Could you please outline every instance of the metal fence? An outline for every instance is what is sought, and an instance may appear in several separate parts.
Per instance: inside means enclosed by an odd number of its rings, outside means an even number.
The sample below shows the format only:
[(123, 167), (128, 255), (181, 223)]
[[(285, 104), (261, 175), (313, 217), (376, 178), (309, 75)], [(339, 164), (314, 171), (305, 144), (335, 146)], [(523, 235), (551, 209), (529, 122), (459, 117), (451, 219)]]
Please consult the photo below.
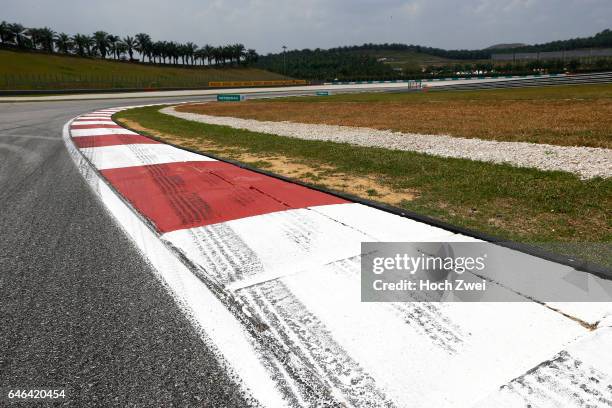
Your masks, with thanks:
[(612, 72), (569, 75), (534, 76), (517, 79), (518, 78), (490, 82), (482, 81), (464, 84), (459, 82), (445, 86), (430, 87), (429, 90), (434, 91), (471, 90), (497, 89), (500, 88), (514, 88), (537, 87), (559, 85), (572, 85), (605, 84), (612, 83)]

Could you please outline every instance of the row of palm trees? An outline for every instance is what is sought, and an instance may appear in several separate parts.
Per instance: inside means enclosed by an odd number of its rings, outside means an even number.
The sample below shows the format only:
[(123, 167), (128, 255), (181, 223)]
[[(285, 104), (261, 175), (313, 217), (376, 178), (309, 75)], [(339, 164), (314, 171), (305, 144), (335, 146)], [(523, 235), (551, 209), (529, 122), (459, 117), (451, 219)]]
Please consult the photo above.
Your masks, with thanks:
[(26, 49), (35, 49), (53, 53), (72, 54), (84, 57), (90, 57), (109, 58), (118, 60), (127, 59), (134, 62), (134, 54), (138, 53), (141, 59), (153, 64), (212, 65), (231, 65), (250, 64), (257, 61), (258, 55), (254, 49), (246, 49), (243, 44), (236, 44), (221, 46), (206, 45), (200, 48), (194, 42), (188, 42), (183, 44), (171, 41), (153, 41), (149, 34), (142, 33), (122, 38), (103, 31), (96, 31), (93, 35), (81, 34), (70, 36), (64, 33), (57, 33), (48, 27), (40, 28), (27, 28), (17, 23), (8, 23), (3, 20), (0, 24), (0, 43)]

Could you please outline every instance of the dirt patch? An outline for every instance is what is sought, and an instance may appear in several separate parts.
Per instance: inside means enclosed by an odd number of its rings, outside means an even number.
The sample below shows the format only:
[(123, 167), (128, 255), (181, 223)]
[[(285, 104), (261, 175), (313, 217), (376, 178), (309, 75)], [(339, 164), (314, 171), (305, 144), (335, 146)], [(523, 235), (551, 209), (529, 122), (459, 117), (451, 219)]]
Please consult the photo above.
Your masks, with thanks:
[(226, 116), (267, 121), (287, 121), (301, 123), (352, 126), (422, 134), (444, 134), (459, 137), (506, 141), (518, 141), (569, 146), (582, 146), (612, 148), (612, 98), (584, 100), (575, 99), (535, 100), (449, 100), (443, 101), (435, 100), (372, 102), (315, 102), (249, 101), (234, 104), (224, 103), (209, 103), (178, 106), (179, 111), (221, 116)]
[(165, 136), (165, 134), (156, 130), (146, 128), (142, 126), (137, 122), (132, 120), (123, 118), (117, 119), (114, 118), (113, 120), (118, 123), (124, 126), (137, 132), (142, 132), (159, 137)]
[(347, 174), (339, 171), (334, 167), (326, 164), (306, 162), (306, 161), (280, 155), (256, 154), (240, 148), (223, 146), (201, 138), (187, 138), (162, 132), (144, 127), (137, 122), (127, 119), (119, 119), (118, 122), (135, 131), (146, 133), (160, 140), (180, 146), (234, 160), (287, 177), (334, 190), (393, 205), (398, 205), (403, 201), (412, 201), (418, 196), (418, 192), (412, 190), (393, 188), (380, 177), (369, 175), (360, 176)]
[(308, 164), (304, 162), (295, 162), (292, 158), (276, 155), (272, 157), (243, 152), (233, 154), (235, 160), (258, 167), (263, 168), (274, 173), (316, 185), (362, 197), (384, 202), (389, 204), (396, 205), (405, 200), (411, 202), (418, 194), (413, 191), (398, 189), (394, 189), (371, 176), (356, 176), (340, 172), (330, 166)]

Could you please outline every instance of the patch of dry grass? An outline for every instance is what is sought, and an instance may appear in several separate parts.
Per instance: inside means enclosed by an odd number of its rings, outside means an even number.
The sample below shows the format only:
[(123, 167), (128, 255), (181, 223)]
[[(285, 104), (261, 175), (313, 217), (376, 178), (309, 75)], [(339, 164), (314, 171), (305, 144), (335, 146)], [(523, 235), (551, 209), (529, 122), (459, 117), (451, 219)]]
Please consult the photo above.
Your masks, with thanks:
[(582, 99), (574, 86), (569, 92), (559, 87), (558, 94), (545, 98), (522, 98), (512, 99), (512, 89), (507, 95), (497, 90), (498, 98), (481, 98), (479, 93), (492, 91), (474, 91), (462, 93), (464, 98), (453, 97), (445, 98), (438, 93), (413, 95), (408, 93), (404, 98), (392, 94), (386, 100), (383, 94), (373, 100), (321, 98), (317, 101), (309, 98), (301, 102), (297, 100), (249, 101), (238, 103), (211, 103), (180, 106), (179, 111), (271, 121), (282, 121), (364, 127), (422, 134), (445, 134), (458, 137), (475, 138), (504, 141), (518, 141), (569, 146), (583, 146), (612, 148), (612, 92), (604, 85), (601, 94)]

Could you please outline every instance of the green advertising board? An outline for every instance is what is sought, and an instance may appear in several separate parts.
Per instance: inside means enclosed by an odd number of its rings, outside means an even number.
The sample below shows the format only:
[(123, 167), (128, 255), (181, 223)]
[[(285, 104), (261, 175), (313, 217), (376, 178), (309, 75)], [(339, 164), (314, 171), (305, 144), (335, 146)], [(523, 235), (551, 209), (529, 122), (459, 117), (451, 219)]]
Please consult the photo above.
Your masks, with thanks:
[(331, 95), (331, 92), (329, 91), (317, 91), (316, 94), (316, 96), (327, 96)]
[(217, 101), (220, 102), (235, 102), (242, 101), (245, 99), (244, 95), (236, 94), (218, 94), (217, 97)]

